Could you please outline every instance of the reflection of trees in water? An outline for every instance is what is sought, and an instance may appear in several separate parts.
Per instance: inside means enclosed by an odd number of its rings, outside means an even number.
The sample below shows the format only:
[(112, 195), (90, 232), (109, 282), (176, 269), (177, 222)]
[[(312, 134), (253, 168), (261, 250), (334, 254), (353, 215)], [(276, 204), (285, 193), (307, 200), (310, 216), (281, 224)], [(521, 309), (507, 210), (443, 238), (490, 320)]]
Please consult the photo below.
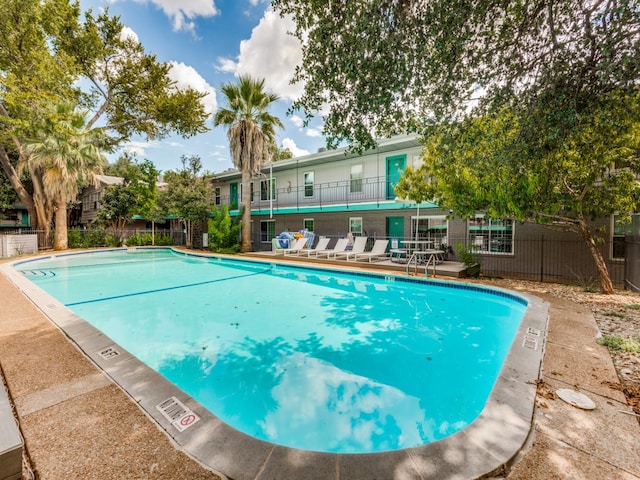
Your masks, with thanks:
[(284, 355), (291, 352), (290, 346), (280, 337), (267, 342), (256, 342), (246, 338), (239, 347), (232, 351), (219, 352), (215, 366), (210, 360), (208, 355), (201, 351), (195, 351), (180, 358), (171, 358), (161, 364), (158, 372), (197, 399), (210, 410), (224, 418), (247, 419), (247, 412), (255, 412), (255, 418), (264, 418), (268, 412), (277, 409), (278, 404), (269, 393), (278, 384), (283, 373), (277, 369), (278, 360)]
[[(472, 420), (483, 406), (466, 393), (487, 381), (485, 371), (475, 371), (470, 362), (490, 356), (491, 346), (485, 344), (470, 354), (461, 352), (457, 343), (461, 334), (474, 338), (486, 337), (481, 328), (472, 329), (453, 314), (442, 313), (451, 301), (438, 294), (432, 298), (428, 292), (408, 292), (413, 289), (399, 283), (381, 284), (305, 274), (305, 282), (334, 289), (321, 302), (325, 319), (307, 318), (335, 327), (335, 332), (342, 334), (342, 340), (323, 338), (321, 333), (311, 331), (303, 338), (285, 340), (274, 324), (273, 339), (259, 342), (245, 336), (231, 350), (216, 352), (214, 365), (210, 352), (202, 352), (201, 348), (178, 358), (166, 359), (159, 372), (195, 397), (212, 411), (247, 433), (259, 435), (260, 423), (281, 406), (274, 392), (286, 376), (286, 365), (291, 365), (291, 356), (297, 353), (323, 362), (351, 375), (370, 379), (371, 383), (353, 387), (350, 392), (354, 398), (369, 393), (381, 395), (374, 384), (390, 387), (418, 400), (423, 416), (415, 419), (415, 427), (424, 442), (434, 440), (434, 430), (447, 434)], [(375, 423), (378, 427), (372, 433), (377, 443), (384, 443), (391, 449), (396, 448), (403, 434), (397, 419), (374, 409), (351, 420)], [(458, 354), (445, 358), (438, 354), (448, 348), (459, 349)], [(298, 280), (299, 276), (289, 272), (276, 275)], [(342, 385), (337, 385), (334, 396), (340, 399)], [(460, 406), (450, 419), (450, 405)], [(339, 403), (320, 407), (332, 410)], [(376, 307), (372, 307), (374, 295)]]

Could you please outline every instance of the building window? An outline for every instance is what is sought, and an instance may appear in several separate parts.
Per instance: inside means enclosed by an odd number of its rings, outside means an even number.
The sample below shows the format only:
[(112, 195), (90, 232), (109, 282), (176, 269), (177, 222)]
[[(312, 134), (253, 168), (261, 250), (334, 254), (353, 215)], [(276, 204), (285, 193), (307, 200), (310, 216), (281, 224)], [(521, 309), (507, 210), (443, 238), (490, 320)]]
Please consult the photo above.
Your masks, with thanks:
[(307, 197), (313, 197), (314, 193), (314, 172), (312, 171), (310, 172), (305, 172), (303, 182), (304, 180), (304, 196)]
[(469, 245), (476, 251), (484, 253), (513, 253), (513, 231), (514, 227), (513, 220), (509, 219), (503, 219), (493, 220), (486, 218), (483, 214), (479, 214), (469, 220)]
[(263, 220), (260, 222), (261, 236), (261, 243), (270, 243), (272, 239), (276, 236), (275, 231), (275, 220)]
[(276, 178), (261, 180), (261, 201), (272, 200), (276, 200)]
[(308, 218), (303, 220), (303, 229), (309, 231), (309, 232), (313, 232), (314, 230), (314, 219), (310, 218)]
[(221, 188), (219, 187), (215, 187), (214, 191), (214, 195), (215, 205), (218, 206), (221, 204)]
[(356, 164), (351, 166), (350, 173), (350, 193), (362, 193), (363, 189), (363, 164)]
[(363, 226), (362, 217), (350, 217), (349, 220), (349, 232), (356, 234), (361, 235), (363, 231), (362, 224)]
[(444, 245), (448, 245), (448, 222), (445, 216), (422, 216), (418, 217), (412, 217), (412, 239), (427, 240), (433, 242), (427, 246), (433, 248), (440, 248)]
[(625, 256), (625, 238), (627, 229), (631, 225), (620, 222), (620, 215), (612, 215), (612, 249), (611, 258), (614, 260), (624, 260)]

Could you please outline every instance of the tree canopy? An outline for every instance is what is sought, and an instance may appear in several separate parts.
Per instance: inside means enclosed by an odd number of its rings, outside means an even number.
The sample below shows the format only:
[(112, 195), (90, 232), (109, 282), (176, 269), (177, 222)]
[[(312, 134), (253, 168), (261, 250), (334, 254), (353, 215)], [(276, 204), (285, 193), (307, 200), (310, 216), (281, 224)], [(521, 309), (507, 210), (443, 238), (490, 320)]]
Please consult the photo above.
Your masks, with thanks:
[(27, 207), (36, 227), (47, 229), (53, 212), (53, 202), (43, 194), (42, 179), (38, 172), (29, 171), (30, 184), (24, 184), (14, 167), (29, 154), (23, 147), (25, 140), (33, 138), (50, 105), (74, 102), (90, 113), (84, 129), (90, 130), (99, 125), (109, 138), (102, 151), (115, 147), (137, 135), (152, 138), (160, 138), (174, 132), (184, 136), (190, 136), (206, 131), (206, 113), (200, 99), (205, 95), (192, 89), (178, 89), (168, 74), (170, 66), (145, 51), (141, 44), (126, 35), (118, 18), (110, 16), (107, 10), (95, 17), (91, 10), (82, 17), (78, 3), (67, 0), (7, 0), (0, 3), (0, 138), (0, 165), (23, 204)]
[(122, 177), (123, 183), (112, 185), (106, 188), (100, 202), (101, 206), (98, 212), (98, 219), (109, 226), (119, 239), (123, 236), (125, 225), (133, 221), (133, 216), (138, 215), (149, 220), (155, 220), (154, 212), (157, 207), (157, 190), (156, 185), (159, 172), (148, 158), (141, 162), (136, 161), (128, 155), (123, 155), (115, 163), (108, 165), (105, 169), (105, 173), (113, 176)]
[(178, 218), (184, 225), (186, 232), (186, 245), (189, 249), (193, 244), (193, 223), (204, 223), (210, 216), (213, 205), (213, 199), (209, 180), (199, 174), (203, 165), (199, 156), (188, 157), (183, 155), (181, 159), (182, 163), (182, 169), (175, 171), (169, 171), (164, 174), (164, 180), (169, 186), (159, 197), (160, 209), (170, 216)]
[(640, 13), (635, 0), (581, 2), (576, 0), (484, 2), (461, 0), (355, 0), (347, 2), (318, 2), (311, 0), (273, 0), (272, 5), (279, 13), (292, 16), (296, 24), (295, 34), (303, 45), (303, 59), (293, 80), (305, 82), (304, 95), (293, 105), (310, 115), (326, 110), (325, 131), (332, 146), (346, 140), (364, 148), (375, 147), (375, 138), (419, 130), (428, 122), (450, 120), (472, 113), (476, 116), (493, 108), (538, 100), (556, 86), (576, 101), (576, 108), (613, 91), (637, 91), (640, 68)]

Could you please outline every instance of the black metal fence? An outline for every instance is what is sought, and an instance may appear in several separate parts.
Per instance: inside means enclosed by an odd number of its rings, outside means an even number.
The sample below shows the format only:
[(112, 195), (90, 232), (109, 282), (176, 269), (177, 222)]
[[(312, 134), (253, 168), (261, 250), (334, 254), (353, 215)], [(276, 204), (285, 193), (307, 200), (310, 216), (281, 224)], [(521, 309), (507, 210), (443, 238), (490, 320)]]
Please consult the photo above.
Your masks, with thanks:
[[(540, 235), (533, 238), (522, 239), (514, 238), (509, 245), (500, 244), (500, 249), (489, 246), (480, 247), (474, 244), (473, 238), (447, 236), (447, 244), (441, 243), (433, 247), (446, 249), (445, 259), (453, 261), (460, 261), (455, 252), (457, 244), (461, 244), (474, 254), (481, 266), (481, 275), (488, 277), (514, 278), (533, 281), (567, 283), (580, 285), (586, 288), (599, 289), (599, 274), (592, 256), (585, 243), (579, 238), (568, 240), (550, 236)], [(610, 242), (604, 242), (598, 246), (606, 262), (612, 282), (618, 287), (622, 287), (624, 283), (625, 259), (611, 259), (612, 246)], [(272, 245), (263, 243), (258, 236), (253, 239), (257, 250), (270, 250)], [(387, 238), (382, 236), (370, 236), (365, 249), (370, 250), (376, 239)], [(413, 240), (413, 238), (395, 238), (389, 238), (391, 244), (395, 239), (401, 248), (403, 240)], [(335, 232), (326, 236), (333, 238), (345, 237), (345, 233)], [(332, 241), (330, 246), (336, 242)]]

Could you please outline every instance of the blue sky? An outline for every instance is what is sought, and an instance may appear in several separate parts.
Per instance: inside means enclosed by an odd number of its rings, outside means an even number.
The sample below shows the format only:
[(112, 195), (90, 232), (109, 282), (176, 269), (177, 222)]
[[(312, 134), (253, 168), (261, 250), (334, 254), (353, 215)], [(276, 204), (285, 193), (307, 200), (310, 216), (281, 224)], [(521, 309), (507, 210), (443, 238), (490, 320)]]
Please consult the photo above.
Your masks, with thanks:
[[(326, 144), (322, 134), (322, 121), (319, 115), (305, 128), (299, 115), (288, 116), (286, 112), (292, 101), (301, 94), (302, 86), (289, 83), (296, 65), (301, 59), (300, 45), (295, 38), (287, 34), (293, 27), (291, 20), (281, 18), (271, 9), (269, 0), (79, 0), (83, 9), (92, 8), (95, 13), (108, 7), (110, 14), (120, 16), (128, 34), (138, 39), (148, 53), (155, 54), (159, 60), (172, 64), (171, 75), (178, 85), (187, 85), (209, 94), (204, 100), (206, 108), (213, 114), (226, 101), (219, 88), (222, 84), (235, 81), (238, 74), (249, 74), (258, 78), (264, 78), (267, 89), (281, 97), (271, 112), (282, 120), (285, 128), (278, 132), (277, 144), (288, 148), (297, 156), (313, 153)], [(232, 167), (224, 127), (214, 128), (211, 118), (206, 124), (212, 131), (187, 139), (176, 136), (152, 142), (141, 138), (124, 145), (123, 149), (136, 154), (139, 159), (149, 158), (162, 171), (179, 169), (181, 155), (200, 155), (205, 171), (220, 172)]]

